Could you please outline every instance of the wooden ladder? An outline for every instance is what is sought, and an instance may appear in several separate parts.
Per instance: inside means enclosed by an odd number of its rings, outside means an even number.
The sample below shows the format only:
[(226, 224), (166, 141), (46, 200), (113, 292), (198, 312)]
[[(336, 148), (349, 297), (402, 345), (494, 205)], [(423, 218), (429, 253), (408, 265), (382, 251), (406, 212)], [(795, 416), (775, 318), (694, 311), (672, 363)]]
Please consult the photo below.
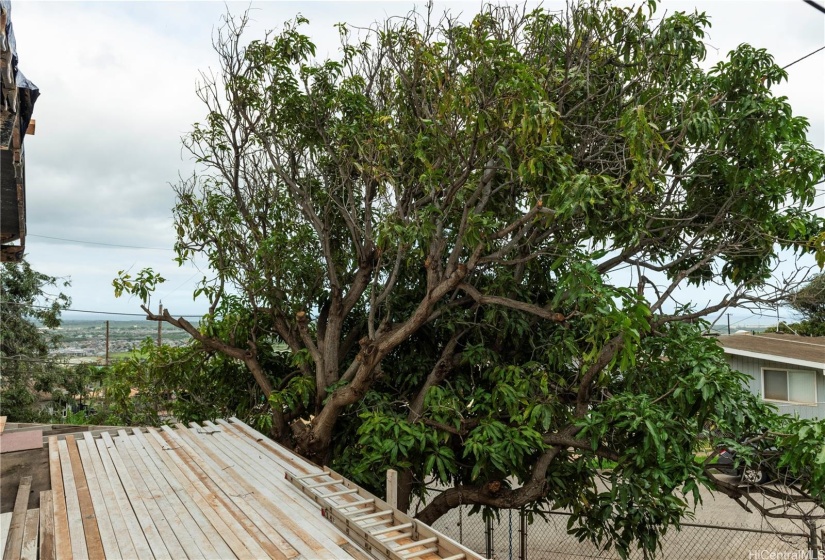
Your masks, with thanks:
[(403, 513), (332, 470), (326, 468), (320, 472), (298, 476), (287, 471), (285, 478), (321, 506), (322, 515), (376, 558), (390, 560), (412, 560), (426, 557), (447, 560), (483, 560), (483, 557)]

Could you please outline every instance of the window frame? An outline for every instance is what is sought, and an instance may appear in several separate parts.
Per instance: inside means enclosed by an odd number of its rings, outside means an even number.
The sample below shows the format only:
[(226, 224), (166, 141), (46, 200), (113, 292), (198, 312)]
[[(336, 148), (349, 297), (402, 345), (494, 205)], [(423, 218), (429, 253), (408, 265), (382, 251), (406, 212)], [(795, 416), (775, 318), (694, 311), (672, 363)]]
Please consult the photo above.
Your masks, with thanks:
[[(806, 406), (817, 406), (819, 402), (817, 376), (818, 371), (814, 370), (796, 369), (785, 367), (777, 367), (763, 366), (760, 368), (761, 374), (761, 395), (764, 401), (778, 403)], [(812, 401), (798, 401), (775, 399), (769, 399), (765, 397), (765, 370), (778, 371), (784, 371), (786, 375), (786, 382), (787, 394), (790, 395), (790, 373), (801, 373), (810, 374), (813, 379), (814, 391)]]

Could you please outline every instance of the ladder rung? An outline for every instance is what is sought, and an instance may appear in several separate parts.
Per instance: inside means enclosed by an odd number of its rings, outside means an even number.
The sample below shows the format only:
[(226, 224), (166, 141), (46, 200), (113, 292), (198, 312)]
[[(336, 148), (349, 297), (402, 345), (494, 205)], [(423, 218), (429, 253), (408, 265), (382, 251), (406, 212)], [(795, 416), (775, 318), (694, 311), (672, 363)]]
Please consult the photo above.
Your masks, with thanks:
[(393, 520), (381, 519), (380, 518), (372, 521), (367, 521), (363, 523), (359, 522), (359, 526), (363, 529), (367, 529), (374, 526), (383, 525)]
[(467, 556), (463, 553), (462, 553), (442, 559), (443, 560), (461, 560), (465, 558)]
[(315, 478), (321, 476), (326, 476), (329, 474), (326, 472), (323, 472), (319, 473), (311, 474), (299, 476), (293, 476), (293, 479), (298, 481), (308, 479)]
[(332, 480), (332, 481), (316, 483), (314, 484), (310, 484), (305, 486), (306, 488), (311, 489), (318, 488), (335, 484), (340, 483), (343, 481), (341, 480)]
[(408, 533), (404, 532), (399, 534), (395, 536), (385, 537), (378, 539), (381, 542), (389, 542), (400, 539), (401, 538), (405, 538), (412, 537), (412, 532)]
[(376, 507), (372, 506), (368, 506), (367, 508), (344, 512), (338, 506), (333, 504), (332, 508), (333, 507), (339, 514), (348, 519), (351, 519), (351, 516), (357, 515), (374, 512)]
[(426, 545), (432, 543), (437, 542), (437, 537), (432, 537), (418, 541), (412, 542), (402, 546), (392, 549), (396, 553), (401, 551), (406, 550), (420, 546)]
[[(337, 507), (341, 510), (368, 504), (374, 503), (375, 499), (371, 498), (369, 499), (365, 499), (346, 503)], [(358, 512), (353, 512), (356, 513)]]
[(412, 527), (413, 523), (406, 523), (389, 527), (370, 533), (373, 536), (378, 536), (389, 532), (396, 531), (400, 531)]
[(420, 551), (413, 552), (401, 555), (402, 558), (407, 559), (413, 558), (421, 556), (432, 553), (438, 553), (438, 547), (431, 547), (424, 550)]
[(386, 515), (390, 515), (394, 512), (391, 510), (383, 510), (378, 512), (352, 518), (353, 521), (356, 522)]
[(325, 499), (342, 495), (355, 493), (359, 490), (356, 488), (352, 488), (354, 489), (349, 489), (336, 492), (335, 492), (328, 494), (319, 495), (320, 497), (325, 498)]

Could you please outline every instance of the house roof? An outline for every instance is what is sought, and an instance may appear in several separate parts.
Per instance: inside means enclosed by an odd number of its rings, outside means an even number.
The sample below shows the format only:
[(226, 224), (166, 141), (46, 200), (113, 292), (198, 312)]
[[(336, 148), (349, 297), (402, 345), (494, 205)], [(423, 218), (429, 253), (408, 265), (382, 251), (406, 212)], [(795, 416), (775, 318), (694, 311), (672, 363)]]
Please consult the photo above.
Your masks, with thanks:
[(795, 335), (772, 333), (761, 333), (757, 334), (737, 334), (718, 337), (718, 341), (726, 353), (769, 360), (821, 370), (825, 369), (825, 337), (806, 337)]
[(15, 549), (37, 546), (37, 517), (43, 529), (40, 547), (42, 556), (89, 558), (274, 558), (283, 560), (305, 558), (379, 558), (436, 560), (442, 558), (476, 560), (481, 557), (421, 523), (411, 519), (334, 472), (319, 468), (234, 418), (227, 421), (173, 427), (120, 429), (115, 433), (50, 436), (48, 442), (51, 490), (40, 493), (40, 509), (25, 509), (31, 478), (22, 478), (13, 516), (4, 526)]

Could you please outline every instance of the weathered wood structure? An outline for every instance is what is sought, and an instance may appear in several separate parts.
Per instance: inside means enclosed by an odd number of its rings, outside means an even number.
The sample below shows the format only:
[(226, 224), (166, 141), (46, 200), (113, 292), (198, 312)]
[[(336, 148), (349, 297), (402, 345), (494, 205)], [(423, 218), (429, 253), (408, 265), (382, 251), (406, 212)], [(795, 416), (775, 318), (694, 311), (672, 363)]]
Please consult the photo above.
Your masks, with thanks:
[(409, 518), (339, 475), (311, 464), (236, 419), (201, 426), (121, 429), (115, 434), (86, 432), (61, 439), (51, 435), (48, 441), (51, 490), (41, 493), (39, 507), (26, 509), (32, 478), (21, 478), (14, 511), (0, 516), (0, 534), (3, 538), (4, 559), (37, 558), (53, 560), (91, 558), (274, 558), (278, 559), (319, 558), (391, 558), (395, 560), (480, 559), (478, 555), (432, 529)]
[(26, 79), (17, 66), (17, 55), (11, 21), (11, 6), (9, 0), (0, 0), (0, 262), (21, 260), (25, 249), (26, 220), (25, 164), (23, 142), (25, 135), (34, 133), (34, 122), (31, 118), (34, 104), (39, 94), (37, 87)]

